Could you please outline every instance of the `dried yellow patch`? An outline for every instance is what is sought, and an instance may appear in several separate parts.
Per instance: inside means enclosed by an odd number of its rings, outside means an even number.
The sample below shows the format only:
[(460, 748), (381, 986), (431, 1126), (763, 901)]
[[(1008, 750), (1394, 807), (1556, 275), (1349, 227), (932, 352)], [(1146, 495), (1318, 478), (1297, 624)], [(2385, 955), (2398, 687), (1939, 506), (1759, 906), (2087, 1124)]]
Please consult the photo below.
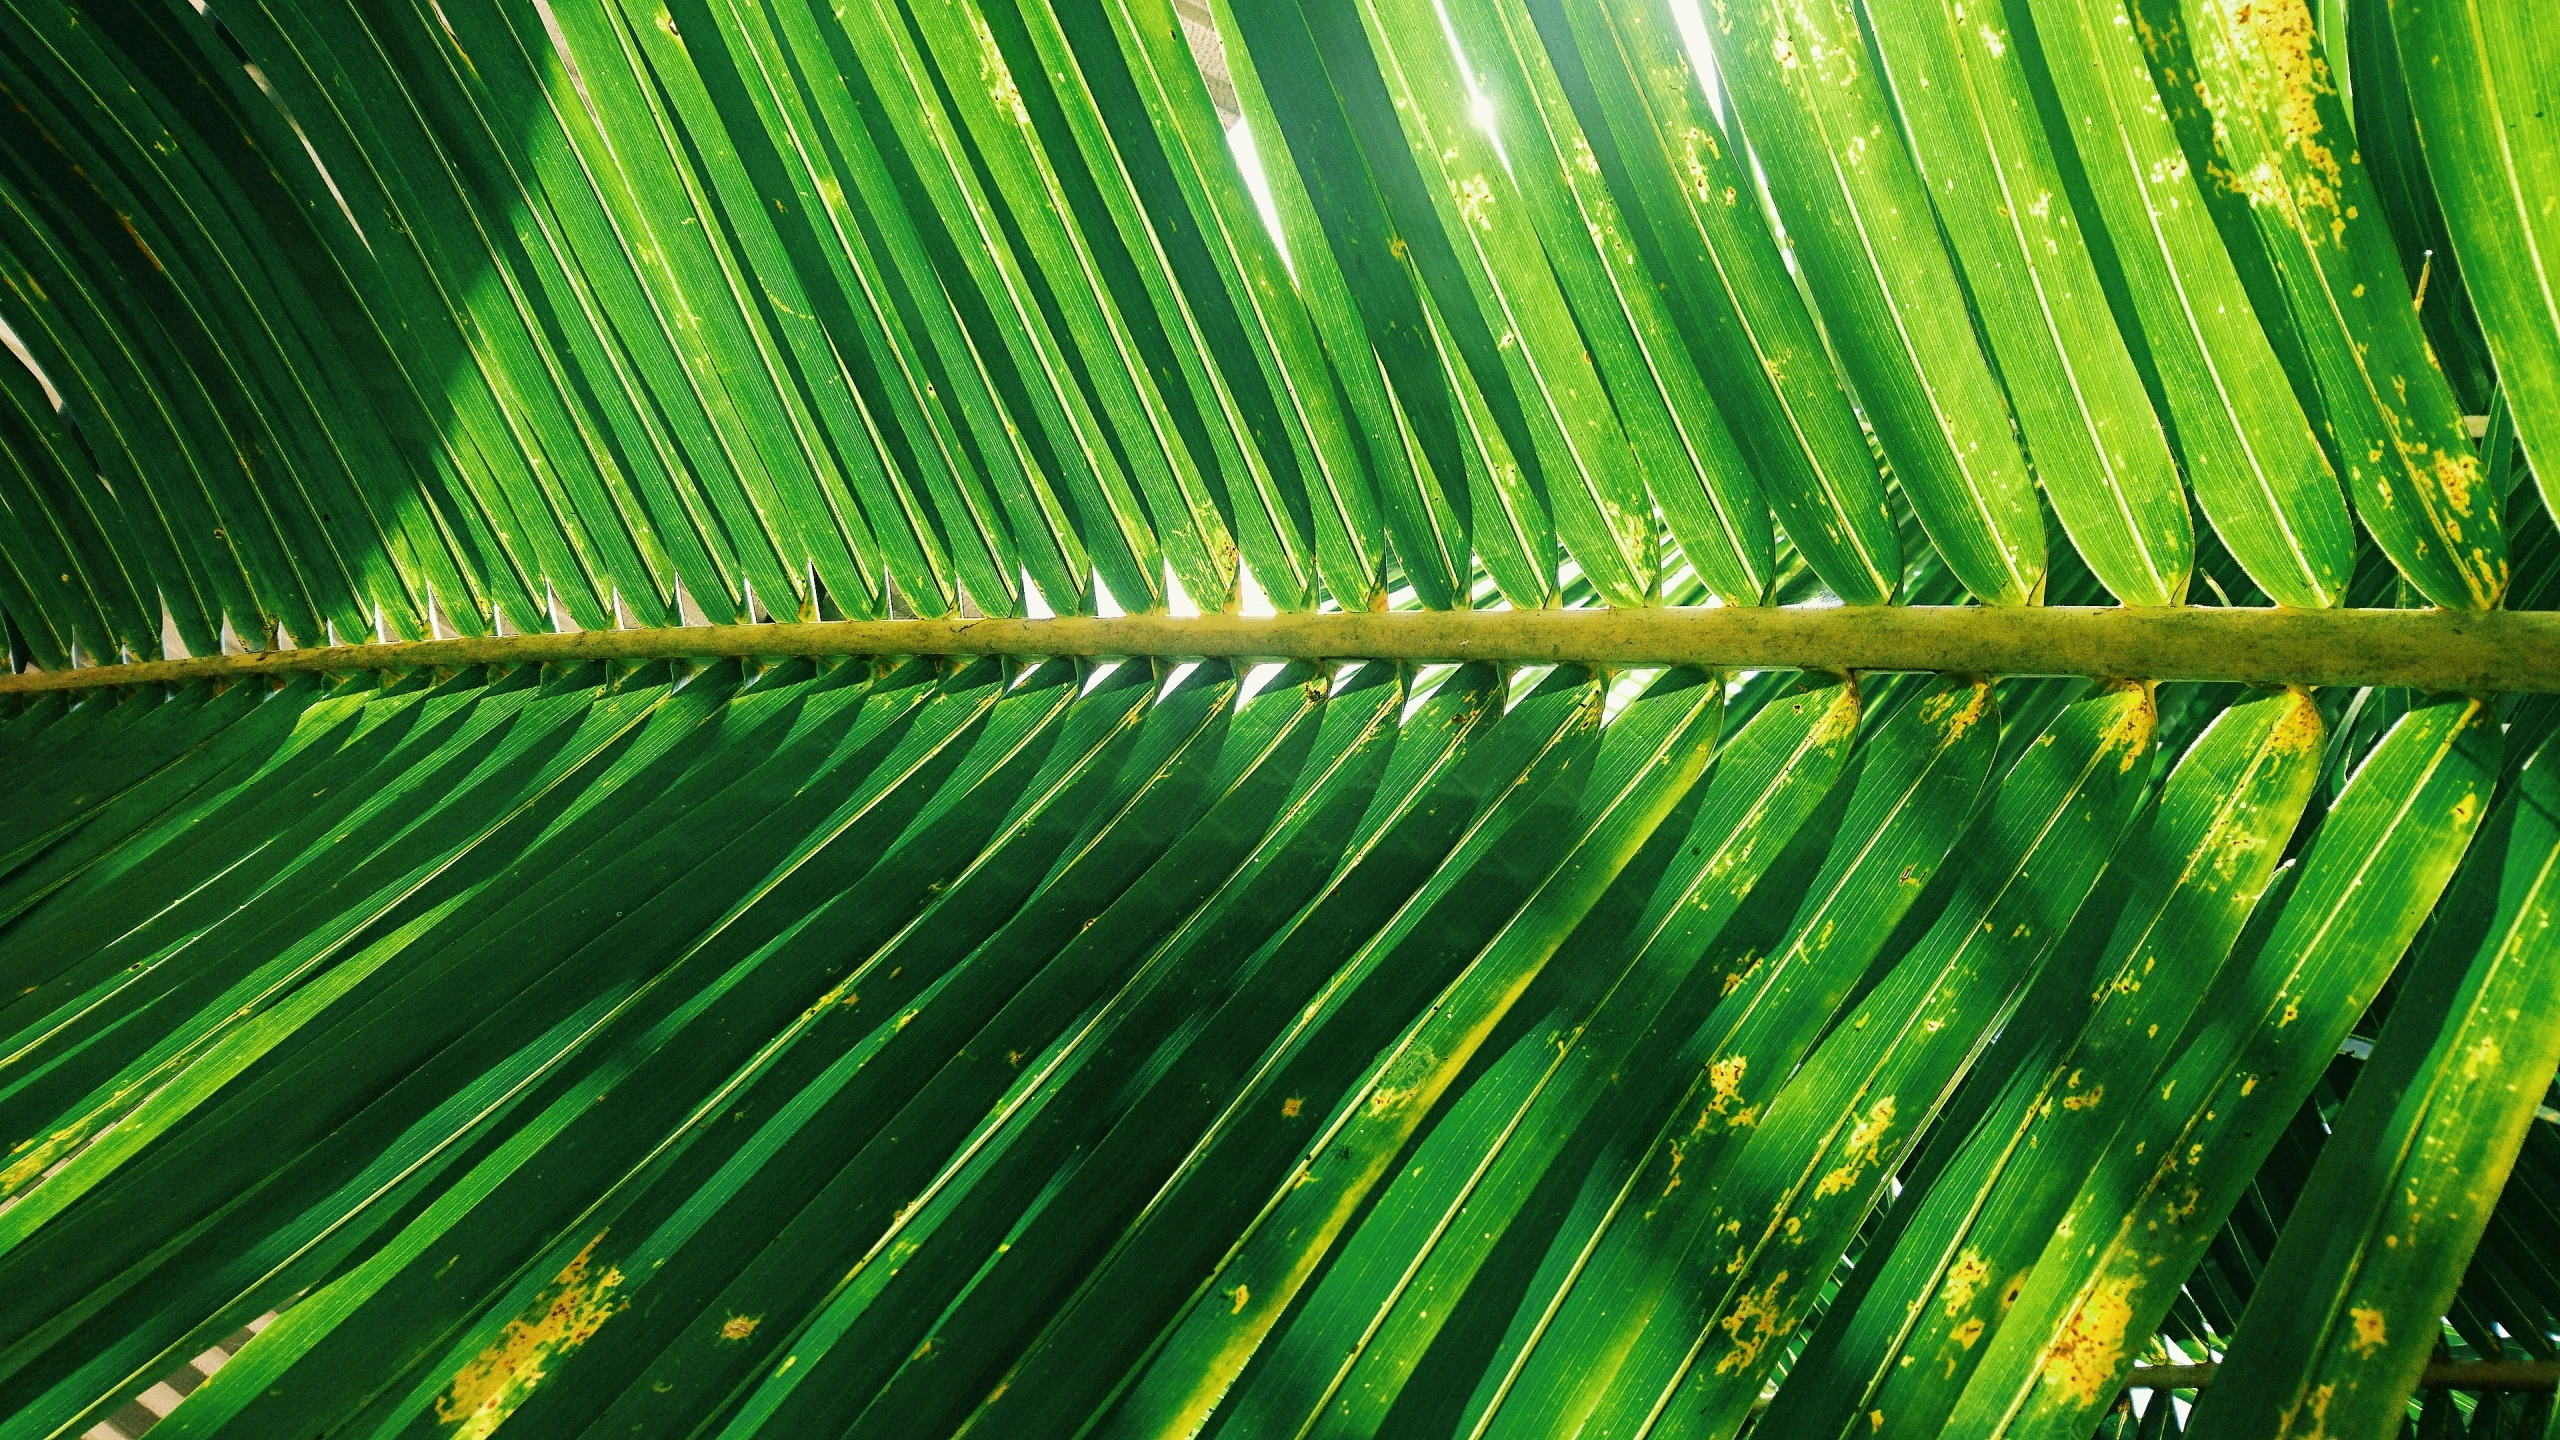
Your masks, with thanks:
[(1728, 974), (1721, 983), (1720, 996), (1732, 994), (1759, 972), (1764, 962), (1758, 956), (1751, 956), (1749, 960), (1749, 964)]
[(1303, 1102), (1301, 1097), (1289, 1097), (1282, 1103), (1281, 1112), (1284, 1118), (1295, 1118), (1301, 1111)]
[(0, 1171), (0, 1198), (11, 1196), (40, 1179), (57, 1163), (86, 1141), (90, 1132), (90, 1121), (84, 1117), (71, 1125), (55, 1131), (40, 1142), (32, 1140), (21, 1142), (18, 1148), (27, 1152)]
[(1745, 1291), (1732, 1310), (1719, 1324), (1735, 1341), (1731, 1349), (1718, 1361), (1716, 1373), (1750, 1372), (1771, 1341), (1781, 1338), (1793, 1329), (1793, 1320), (1785, 1317), (1779, 1295), (1790, 1274), (1782, 1270), (1759, 1291)]
[(2476, 1079), (2485, 1074), (2494, 1073), (2499, 1069), (2502, 1057), (2502, 1049), (2493, 1035), (2483, 1035), (2465, 1055), (2465, 1079)]
[(2047, 1351), (2041, 1369), (2042, 1378), (2085, 1407), (2113, 1397), (2118, 1373), (2125, 1357), (2125, 1333), (2133, 1316), (2128, 1297), (2137, 1280), (2104, 1281), (2084, 1300)]
[(1853, 684), (1842, 685), (1840, 695), (1834, 700), (1809, 738), (1809, 744), (1823, 746), (1849, 739), (1857, 732), (1862, 712), (1862, 701)]
[(624, 1277), (613, 1267), (590, 1277), (589, 1268), (594, 1249), (604, 1237), (600, 1232), (536, 1295), (523, 1313), (509, 1322), (492, 1343), (460, 1369), (434, 1408), (439, 1422), (458, 1426), (454, 1440), (485, 1440), (540, 1385), (552, 1360), (580, 1347), (627, 1302), (613, 1297)]
[(1858, 1183), (1866, 1167), (1877, 1162), (1881, 1142), (1895, 1119), (1895, 1097), (1887, 1096), (1877, 1100), (1853, 1127), (1845, 1145), (1846, 1157), (1842, 1164), (1825, 1174), (1816, 1186), (1816, 1197), (1825, 1197), (1851, 1189)]
[(1712, 1062), (1708, 1069), (1711, 1097), (1701, 1117), (1701, 1130), (1709, 1116), (1724, 1118), (1728, 1128), (1745, 1128), (1756, 1122), (1756, 1106), (1742, 1105), (1738, 1088), (1747, 1068), (1747, 1057), (1732, 1056)]
[(2157, 729), (2158, 716), (2149, 681), (2140, 685), (2141, 703), (2130, 710), (2116, 724), (2104, 742), (2104, 749), (2119, 752), (2119, 773), (2129, 772), (2148, 752)]
[[(2336, 1387), (2334, 1383), (2318, 1386), (2308, 1399), (2312, 1422), (2309, 1440), (2320, 1440), (2328, 1434), (2325, 1423), (2327, 1411), (2333, 1399)], [(2290, 1432), (2294, 1412), (2288, 1412), (2284, 1418), (2284, 1430)]]
[(1432, 1046), (1418, 1041), (1408, 1046), (1387, 1068), (1366, 1101), (1366, 1111), (1369, 1118), (1376, 1119), (1424, 1093), (1438, 1063), (1438, 1054)]
[(2269, 188), (2280, 189), (2279, 201), (2308, 233), (2314, 223), (2308, 211), (2329, 211), (2328, 229), (2333, 243), (2343, 238), (2344, 223), (2339, 213), (2340, 164), (2324, 138), (2318, 102), (2335, 91), (2326, 60), (2318, 53), (2316, 23), (2305, 0), (2223, 0), (2232, 38), (2250, 52), (2262, 68), (2260, 103), (2271, 107), (2281, 133), (2280, 144), (2300, 161), (2297, 172)]
[(2471, 494), (2480, 476), (2477, 457), (2467, 454), (2454, 454), (2438, 450), (2431, 468), (2438, 483), (2456, 513), (2467, 516), (2472, 513)]
[(1699, 127), (1691, 126), (1683, 136), (1684, 144), (1683, 164), (1693, 193), (1700, 204), (1713, 203), (1713, 179), (1700, 155), (1700, 150), (1707, 137)]
[(2319, 751), (2325, 744), (2324, 726), (2316, 703), (2308, 693), (2296, 688), (2288, 692), (2286, 708), (2270, 735), (2268, 750), (2275, 755), (2300, 755)]
[(1952, 1332), (1952, 1337), (1961, 1348), (1969, 1351), (1985, 1331), (1985, 1321), (1980, 1317), (1973, 1317), (1960, 1325)]
[(1943, 1289), (1945, 1300), (1945, 1312), (1950, 1319), (1961, 1314), (1988, 1279), (1988, 1264), (1976, 1249), (1967, 1246), (1950, 1268)]
[(2061, 1102), (2064, 1109), (2074, 1112), (2094, 1108), (2099, 1105), (2103, 1098), (2106, 1088), (2100, 1084), (2084, 1094), (2066, 1095)]
[(1983, 719), (1990, 709), (1991, 690), (1987, 682), (1978, 682), (1963, 690), (1943, 692), (1926, 702), (1920, 712), (1922, 723), (1939, 728), (1941, 743), (1951, 743), (1965, 734)]
[(2351, 1307), (2350, 1315), (2354, 1331), (2349, 1343), (2351, 1348), (2360, 1356), (2368, 1356), (2381, 1348), (2387, 1341), (2385, 1316), (2377, 1307), (2364, 1305)]
[(1240, 1314), (1250, 1300), (1249, 1287), (1240, 1283), (1229, 1293), (1232, 1300), (1231, 1313)]
[(731, 1341), (741, 1341), (751, 1337), (760, 1322), (760, 1317), (740, 1315), (731, 1315), (720, 1328), (721, 1338)]

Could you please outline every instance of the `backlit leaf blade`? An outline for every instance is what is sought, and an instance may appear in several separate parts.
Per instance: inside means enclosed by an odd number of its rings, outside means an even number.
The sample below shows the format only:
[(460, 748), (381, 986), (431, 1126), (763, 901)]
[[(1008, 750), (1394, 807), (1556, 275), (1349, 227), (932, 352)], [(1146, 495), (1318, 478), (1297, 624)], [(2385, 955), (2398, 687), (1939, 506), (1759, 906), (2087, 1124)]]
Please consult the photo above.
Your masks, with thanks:
[(896, 9), (859, 3), (811, 20), (812, 49), (831, 57), (848, 89), (859, 82), (867, 122), (894, 136), (949, 244), (952, 258), (979, 291), (996, 333), (979, 344), (1000, 343), (1011, 352), (1026, 402), (1044, 431), (1075, 508), (1076, 531), (1101, 578), (1124, 608), (1151, 609), (1159, 602), (1163, 558), (1118, 446), (1104, 426), (1139, 422), (1140, 416), (1099, 417), (1075, 374), (1067, 346), (1078, 343), (1072, 331), (1063, 342), (1036, 295), (1008, 233), (1007, 220), (968, 156), (958, 125), (940, 101), (934, 79)]
[[(2318, 713), (2308, 695), (2282, 691), (2226, 710), (2178, 763), (2155, 813), (2110, 863), (2110, 880), (2128, 891), (2094, 962), (2062, 955), (2023, 1001), (2013, 1023), (2031, 1049), (1937, 1182), (1905, 1202), (1918, 1208), (1888, 1256), (1870, 1252), (1861, 1265), (1883, 1268), (1856, 1308), (1855, 1328), (1829, 1356), (1841, 1373), (1787, 1392), (1790, 1422), (1835, 1434), (1936, 1435), (1961, 1392), (1984, 1334), (1998, 1323), (2004, 1284), (2031, 1265), (2085, 1174), (2095, 1166), (2164, 1052), (2161, 1035), (2177, 1036), (2241, 933), (2311, 793), (2322, 755)], [(1828, 1324), (1847, 1327), (1854, 1317), (1837, 1313)]]
[(1732, 1435), (1747, 1418), (1781, 1340), (1802, 1322), (1828, 1273), (1896, 1167), (1978, 1053), (1982, 1036), (2060, 941), (2141, 799), (2157, 716), (2147, 689), (2108, 688), (2064, 710), (2008, 775), (1974, 833), (1978, 841), (1940, 919), (1769, 1101), (1742, 1147), (1720, 1174), (1679, 1270), (1700, 1292), (1661, 1307), (1617, 1374), (1594, 1420), (1627, 1434), (1642, 1420), (1676, 1435)]
[(2291, 1114), (2441, 892), (2479, 821), (2499, 761), (2496, 723), (2481, 702), (2454, 697), (2413, 709), (2384, 738), (2328, 813), (2281, 916), (2258, 953), (2235, 961), (2137, 1107), (2038, 1258), (1951, 1417), (1951, 1429), (1988, 1436), (2077, 1435), (2111, 1401), (2138, 1344), (2160, 1317), (2278, 1134), (2276, 1117)]
[(1399, 1153), (1479, 1048), (1706, 768), (1721, 717), (1722, 683), (1713, 675), (1678, 669), (1661, 678), (1608, 725), (1565, 859), (1410, 1030), (1379, 1056), (1375, 1071), (1351, 1096), (1171, 1327), (1101, 1429), (1105, 1435), (1140, 1436), (1195, 1429), (1219, 1403), (1372, 1187), (1381, 1184)]
[[(1345, 358), (1338, 366), (1326, 358), (1323, 320), (1312, 317), (1308, 290), (1329, 281), (1336, 304), (1340, 282), (1329, 250), (1285, 259), (1255, 206), (1170, 7), (1161, 0), (1125, 0), (1109, 7), (1109, 18), (1205, 242), (1211, 244), (1236, 314), (1301, 456), (1315, 528), (1316, 566), (1344, 609), (1368, 609), (1379, 581), (1386, 539), (1378, 489), (1400, 494), (1419, 483), (1406, 445), (1384, 443), (1396, 430), (1389, 392), (1364, 342), (1348, 339), (1336, 348)], [(1405, 562), (1433, 608), (1444, 608), (1456, 592), (1453, 566), (1425, 554)], [(1273, 177), (1285, 154), (1261, 165), (1275, 196), (1295, 177)], [(1251, 79), (1231, 54), (1230, 70), (1241, 98)], [(1325, 271), (1293, 284), (1291, 263)], [(1348, 398), (1349, 414), (1337, 400), (1328, 373)]]
[(1670, 305), (1679, 316), (1709, 388), (1732, 424), (1789, 539), (1834, 592), (1848, 603), (1886, 603), (1896, 594), (1901, 550), (1872, 457), (1810, 315), (1758, 210), (1755, 186), (1734, 152), (1728, 130), (1711, 111), (1667, 8), (1567, 1), (1532, 10), (1562, 69), (1566, 47), (1550, 17), (1560, 11), (1570, 28), (1572, 50), (1613, 141), (1598, 162), (1613, 184), (1624, 174), (1631, 209), (1644, 217)]
[(1630, 1052), (1709, 952), (1710, 944), (1835, 782), (1854, 732), (1843, 723), (1847, 691), (1816, 691), (1767, 704), (1723, 752), (1685, 828), (1657, 830), (1651, 851), (1638, 857), (1571, 943), (1619, 951), (1615, 982), (1571, 985), (1581, 1004), (1568, 1001), (1531, 1027), (1440, 1123), (1351, 1240), (1316, 1294), (1276, 1342), (1271, 1362), (1231, 1404), (1234, 1424), (1291, 1426), (1311, 1422), (1313, 1434), (1338, 1437), (1377, 1434), (1455, 1306), (1468, 1293), (1550, 1167), (1622, 1081)]
[(1770, 0), (1741, 0), (1713, 13), (1708, 28), (1716, 59), (1750, 145), (1763, 159), (1770, 192), (1846, 372), (1934, 545), (1970, 591), (1987, 604), (2028, 604), (2040, 598), (2045, 561), (2041, 512), (2005, 399), (1974, 336), (1954, 262), (1941, 242), (1926, 188), (1903, 142), (1882, 75), (1871, 65), (1853, 16)]
[[(909, 1364), (872, 1403), (856, 1434), (904, 1434), (914, 1405), (969, 1404), (971, 1428), (1061, 1433), (1097, 1412), (1205, 1279), (1332, 1115), (1339, 1113), (1405, 1028), (1403, 1017), (1420, 1012), (1505, 925), (1563, 855), (1600, 749), (1600, 690), (1588, 672), (1564, 666), (1510, 711), (1468, 758), (1492, 787), (1448, 854), (1374, 929), (1334, 935), (1314, 954), (1333, 953), (1325, 982), (1289, 1018), (1159, 1192), (1149, 1197), (993, 1388), (969, 1384), (971, 1345), (958, 1344), (985, 1322), (965, 1312), (934, 1327), (960, 1364)], [(982, 1289), (976, 1299), (989, 1308), (1000, 1298)]]
[(2560, 140), (2549, 120), (2555, 55), (2560, 55), (2560, 18), (2548, 7), (2500, 0), (2393, 0), (2389, 7), (2422, 143), (2474, 306), (2519, 420), (2518, 428), (2549, 498), (2560, 479), (2560, 437), (2549, 434), (2560, 408), (2560, 307), (2554, 304), (2551, 256), (2560, 239), (2551, 210), (2536, 199), (2560, 182)]
[[(1235, 587), (1236, 548), (1197, 458), (1190, 451), (1129, 315), (1113, 291), (1099, 251), (1115, 237), (1090, 235), (1079, 223), (1060, 168), (1075, 162), (1067, 154), (1052, 155), (1041, 142), (1012, 64), (975, 0), (926, 0), (902, 9), (944, 80), (940, 93), (947, 96), (1072, 338), (1106, 424), (1112, 427), (1174, 573), (1207, 611), (1225, 611)], [(1158, 606), (1153, 584), (1123, 606), (1151, 610)], [(901, 15), (883, 14), (882, 26), (902, 24)]]
[[(1490, 672), (1476, 667), (1445, 680), (1384, 746), (1326, 777), (1280, 842), (1258, 853), (1235, 885), (1176, 939), (1179, 949), (1110, 1013), (1079, 1065), (1052, 1078), (1058, 1093), (996, 1157), (951, 1189), (928, 1234), (895, 1228), (857, 1270), (842, 1278), (787, 1343), (786, 1360), (758, 1375), (736, 1404), (733, 1428), (750, 1429), (775, 1417), (858, 1414), (915, 1344), (878, 1345), (864, 1340), (968, 1322), (1026, 1338), (1055, 1308), (995, 1306), (982, 1315), (945, 1311), (993, 1256), (1007, 1288), (1035, 1285), (1058, 1297), (1070, 1293), (1117, 1226), (1131, 1218), (1253, 1068), (1253, 1061), (1332, 973), (1332, 967), (1288, 962), (1329, 953), (1306, 921), (1334, 917), (1371, 920), (1438, 864), (1472, 815), (1486, 771), (1525, 757), (1506, 744), (1498, 760), (1484, 754), (1498, 706)], [(1090, 1248), (1031, 1247), (1007, 1242), (1024, 1217), (1020, 1194), (1058, 1191), (1085, 1198), (1085, 1204), (1042, 1207), (1035, 1219), (1042, 1230)], [(1154, 1063), (1169, 1019), (1212, 1007), (1223, 1012), (1159, 1067)], [(954, 1358), (982, 1367), (992, 1356), (975, 1349)], [(1270, 933), (1273, 913), (1293, 920), (1278, 937)], [(1394, 874), (1400, 884), (1363, 884)]]
[(2214, 116), (2213, 150), (2187, 158), (2208, 180), (2247, 198), (2325, 403), (2333, 450), (2360, 518), (2405, 577), (2439, 607), (2482, 610), (2496, 605), (2508, 582), (2501, 498), (2488, 492), (2450, 387), (2426, 342), (2374, 187), (2363, 166), (2305, 0), (2255, 4), (2222, 0), (2130, 0), (2162, 87), (2193, 87)]
[(2351, 566), (2353, 539), (2342, 494), (2205, 206), (2200, 180), (2180, 148), (2121, 0), (2032, 0), (2036, 35), (2092, 197), (2126, 283), (2200, 509), (2252, 578), (2280, 603), (2311, 609), (2340, 603)]
[[(1559, 537), (1608, 604), (1628, 609), (1652, 604), (1658, 578), (1653, 528), (1643, 490), (1651, 459), (1635, 451), (1541, 242), (1531, 200), (1511, 181), (1504, 152), (1473, 118), (1468, 83), (1430, 5), (1410, 0), (1362, 0), (1359, 17), (1440, 225), (1460, 259), (1469, 302), (1481, 312), (1532, 437)], [(1461, 297), (1434, 295), (1445, 310)]]
[(2212, 1435), (2394, 1434), (2447, 1311), (2507, 1180), (2560, 1054), (2560, 1030), (2547, 1023), (2560, 977), (2552, 910), (2560, 900), (2560, 799), (2545, 768), (2557, 752), (2546, 743), (2485, 822), (2430, 937), (2395, 999), (2381, 1036), (2269, 1264), (2262, 1294), (2280, 1308), (2253, 1307), (2231, 1353), (2232, 1383), (2208, 1390), (2194, 1417), (2193, 1434)]
[(1715, 398), (1708, 392), (1657, 277), (1642, 256), (1528, 9), (1516, 0), (1465, 0), (1450, 11), (1468, 50), (1471, 79), (1504, 124), (1505, 160), (1637, 454), (1638, 465), (1681, 551), (1711, 592), (1728, 604), (1760, 604), (1771, 586), (1773, 556), (1766, 502)]
[(2120, 603), (2162, 606), (2184, 600), (2193, 546), (2184, 497), (2166, 441), (2100, 285), (2071, 195), (2046, 139), (2025, 71), (2026, 57), (1997, 15), (1950, 0), (1872, 0), (1870, 19), (1922, 174), (1957, 258), (2043, 487), (2078, 551)]

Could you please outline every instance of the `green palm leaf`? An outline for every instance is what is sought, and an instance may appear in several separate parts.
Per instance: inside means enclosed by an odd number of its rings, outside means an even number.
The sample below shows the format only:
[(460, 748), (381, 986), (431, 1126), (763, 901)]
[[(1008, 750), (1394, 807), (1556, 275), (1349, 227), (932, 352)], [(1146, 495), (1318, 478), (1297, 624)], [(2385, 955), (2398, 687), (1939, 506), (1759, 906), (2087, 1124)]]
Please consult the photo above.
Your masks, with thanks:
[(2537, 474), (2553, 427), (2543, 12), (2501, 0), (1290, 0), (0, 1), (0, 1312), (0, 1437), (1393, 1437), (2527, 1434), (2560, 1372), (2560, 1135), (2549, 926), (2560, 543)]

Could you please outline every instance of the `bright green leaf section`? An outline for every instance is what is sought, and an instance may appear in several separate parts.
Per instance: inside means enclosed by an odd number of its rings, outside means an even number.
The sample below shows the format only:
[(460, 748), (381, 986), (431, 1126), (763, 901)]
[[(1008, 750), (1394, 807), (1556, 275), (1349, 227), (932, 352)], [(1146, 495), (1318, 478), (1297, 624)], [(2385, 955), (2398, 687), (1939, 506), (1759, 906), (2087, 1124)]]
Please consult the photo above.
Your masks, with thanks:
[(2118, 264), (2175, 430), (2178, 449), (2201, 510), (2252, 579), (2281, 603), (2309, 609), (2340, 603), (2355, 545), (2342, 495), (2208, 210), (2199, 180), (2162, 105), (2124, 0), (2031, 0), (2036, 40), (2097, 213)]
[(1773, 0), (1740, 0), (1712, 12), (1708, 28), (1719, 68), (1749, 142), (1762, 158), (1771, 196), (1829, 333), (1831, 344), (1932, 542), (1967, 588), (1984, 603), (2027, 604), (2041, 598), (2045, 556), (2041, 510), (2005, 397), (1974, 334), (1963, 291), (1881, 75), (1871, 63), (1853, 15)]
[(2015, 35), (1993, 13), (1957, 0), (1872, 0), (1868, 12), (1924, 184), (1958, 261), (2044, 489), (2078, 551), (2120, 604), (2157, 606), (2182, 602), (2193, 549), (2185, 499), (2162, 431), (2104, 295), (2070, 193), (2044, 134)]
[(2325, 818), (2279, 921), (2256, 954), (2239, 957), (2202, 1002), (2179, 1052), (2140, 1094), (2104, 1160), (2080, 1189), (2003, 1319), (1949, 1423), (1955, 1430), (1988, 1436), (2076, 1436), (2095, 1423), (2176, 1292), (2163, 1278), (2192, 1268), (2278, 1134), (2434, 904), (2483, 815), (2501, 749), (2494, 715), (2478, 701), (2449, 698), (2408, 711), (2364, 761)]
[(2405, 577), (2437, 605), (2461, 610), (2495, 607), (2509, 582), (2501, 499), (2484, 485), (2459, 406), (2425, 337), (2373, 181), (2367, 173), (2305, 0), (2130, 0), (2160, 88), (2192, 87), (2211, 116), (2211, 134), (2184, 133), (2189, 165), (2246, 207), (2264, 244), (2326, 409), (2332, 451), (2362, 522)]
[(1987, 1108), (1938, 1179), (1909, 1201), (1916, 1208), (1889, 1254), (1869, 1256), (1882, 1269), (1851, 1314), (1832, 1317), (1845, 1333), (1826, 1339), (1823, 1383), (1786, 1391), (1788, 1423), (1837, 1435), (1853, 1429), (1898, 1436), (1939, 1434), (2002, 1310), (2003, 1287), (2033, 1264), (2082, 1179), (2097, 1165), (2165, 1052), (2161, 1035), (2178, 1036), (2236, 942), (2311, 794), (2322, 756), (2319, 714), (2307, 695), (2283, 691), (2225, 710), (2179, 761), (2154, 812), (2110, 862), (2110, 882), (2123, 890), (2098, 954), (2059, 953), (2002, 1034), (2007, 1048), (2028, 1046)]
[(2549, 121), (2560, 58), (2560, 14), (2529, 0), (2395, 0), (2389, 7), (2417, 126), (2464, 278), (2496, 364), (2498, 380), (2517, 408), (2520, 432), (2550, 501), (2560, 473), (2560, 438), (2560, 304), (2553, 273), (2560, 260), (2560, 220), (2545, 199), (2560, 182), (2560, 135)]
[(2197, 1435), (2395, 1434), (2449, 1308), (2560, 1059), (2560, 1029), (2547, 1022), (2560, 998), (2560, 793), (2548, 768), (2557, 751), (2546, 742), (2483, 825), (2429, 938), (2396, 996), (2378, 1042), (2294, 1215), (2270, 1260), (2265, 1293), (2275, 1305), (2254, 1308), (2231, 1353), (2233, 1382), (2207, 1391), (2190, 1427)]

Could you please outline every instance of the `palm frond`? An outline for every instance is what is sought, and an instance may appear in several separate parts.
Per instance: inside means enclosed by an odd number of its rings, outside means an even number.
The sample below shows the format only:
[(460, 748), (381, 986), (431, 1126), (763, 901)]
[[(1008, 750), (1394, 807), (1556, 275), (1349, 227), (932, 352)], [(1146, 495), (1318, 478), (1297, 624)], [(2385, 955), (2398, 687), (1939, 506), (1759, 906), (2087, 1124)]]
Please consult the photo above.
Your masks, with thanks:
[(2560, 534), (2550, 516), (2560, 317), (2548, 299), (2560, 21), (2525, 0), (843, 0), (0, 0), (0, 1040), (0, 1437), (1452, 1436), (2501, 1436), (2540, 1433), (2560, 1371), (2560, 952), (2551, 923), (2560, 846)]

